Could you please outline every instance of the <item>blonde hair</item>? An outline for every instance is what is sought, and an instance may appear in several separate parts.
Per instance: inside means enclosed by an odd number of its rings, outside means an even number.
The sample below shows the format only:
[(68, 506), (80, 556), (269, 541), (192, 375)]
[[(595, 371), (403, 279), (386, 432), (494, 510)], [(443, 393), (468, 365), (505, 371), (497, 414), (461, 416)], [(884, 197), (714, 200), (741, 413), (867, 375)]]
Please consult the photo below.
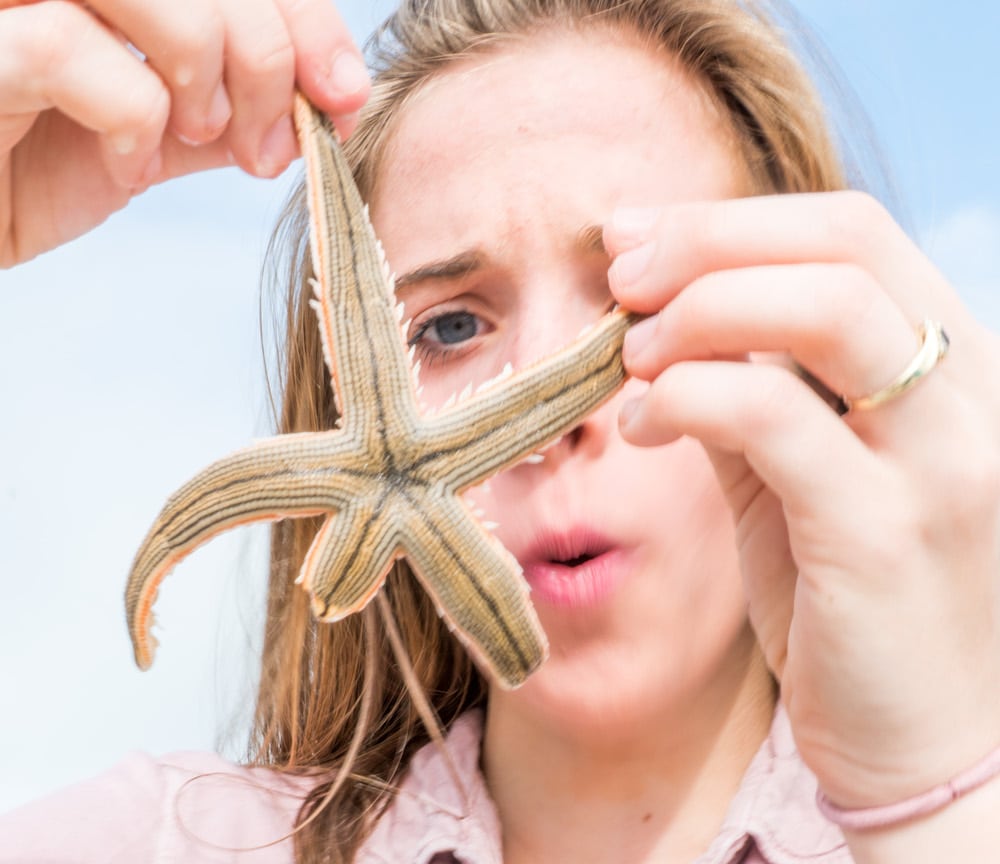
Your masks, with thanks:
[[(405, 0), (369, 46), (376, 73), (373, 94), (346, 149), (363, 197), (371, 199), (384, 154), (403, 105), (427, 80), (459, 58), (503, 47), (504, 41), (549, 29), (610, 28), (640, 37), (652, 50), (670, 53), (708, 91), (728, 119), (756, 193), (818, 191), (843, 187), (842, 170), (827, 129), (820, 100), (764, 4), (750, 0)], [(261, 677), (249, 756), (254, 763), (316, 778), (316, 786), (299, 813), (299, 824), (313, 817), (295, 836), (299, 864), (352, 860), (416, 751), (429, 739), (386, 638), (385, 627), (372, 608), (332, 626), (313, 621), (306, 595), (293, 582), (319, 522), (296, 519), (275, 525), (272, 536), (270, 585)], [(310, 299), (304, 195), (298, 191), (276, 236), (275, 244), (290, 250), (280, 432), (330, 429), (337, 418)], [(384, 591), (419, 683), (443, 727), (486, 699), (487, 685), (406, 568), (398, 565), (389, 576)], [(365, 643), (375, 629), (378, 655), (365, 673)], [(367, 705), (369, 722), (359, 726)]]

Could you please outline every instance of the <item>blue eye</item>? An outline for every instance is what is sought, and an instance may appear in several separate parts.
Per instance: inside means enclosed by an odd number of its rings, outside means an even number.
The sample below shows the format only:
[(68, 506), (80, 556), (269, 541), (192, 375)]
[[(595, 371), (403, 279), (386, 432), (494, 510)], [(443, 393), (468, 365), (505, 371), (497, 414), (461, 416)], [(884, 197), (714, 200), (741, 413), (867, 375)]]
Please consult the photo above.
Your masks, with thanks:
[(444, 345), (454, 345), (470, 340), (480, 333), (479, 322), (475, 315), (466, 311), (455, 311), (445, 313), (426, 321), (412, 338), (409, 344), (415, 344), (424, 339)]

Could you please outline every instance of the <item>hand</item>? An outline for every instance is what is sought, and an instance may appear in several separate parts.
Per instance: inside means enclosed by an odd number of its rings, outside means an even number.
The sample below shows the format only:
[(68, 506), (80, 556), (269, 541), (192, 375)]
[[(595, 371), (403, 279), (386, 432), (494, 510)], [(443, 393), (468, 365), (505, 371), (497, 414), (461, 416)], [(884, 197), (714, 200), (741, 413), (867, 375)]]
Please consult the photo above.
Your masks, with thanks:
[(68, 0), (0, 0), (0, 266), (13, 266), (91, 229), (149, 185), (191, 172), (234, 163), (262, 178), (280, 173), (298, 152), (290, 115), (294, 87), (299, 87), (317, 106), (331, 114), (343, 135), (349, 134), (370, 88), (362, 59), (330, 0), (93, 0), (85, 6)]
[[(624, 307), (657, 315), (632, 328), (623, 353), (630, 374), (653, 383), (640, 402), (623, 408), (622, 433), (635, 445), (659, 445), (689, 434), (704, 443), (733, 513), (751, 620), (771, 668), (779, 680), (800, 753), (828, 795), (843, 807), (861, 807), (895, 802), (947, 780), (1000, 744), (1000, 386), (1000, 348), (997, 337), (975, 322), (939, 273), (874, 201), (858, 192), (738, 200), (620, 214), (605, 231), (605, 244), (616, 258), (610, 272), (611, 288)], [(942, 322), (952, 340), (950, 354), (911, 390), (879, 408), (839, 417), (786, 360), (792, 358), (835, 393), (856, 398), (878, 390), (896, 377), (917, 351), (916, 327), (926, 316)]]

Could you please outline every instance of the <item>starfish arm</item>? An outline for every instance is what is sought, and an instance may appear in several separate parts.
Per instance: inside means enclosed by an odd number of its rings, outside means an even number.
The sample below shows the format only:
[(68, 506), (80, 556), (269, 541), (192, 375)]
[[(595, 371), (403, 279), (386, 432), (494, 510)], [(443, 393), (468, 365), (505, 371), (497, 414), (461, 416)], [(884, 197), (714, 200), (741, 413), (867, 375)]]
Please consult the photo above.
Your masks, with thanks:
[(305, 558), (299, 580), (312, 596), (312, 611), (319, 620), (336, 621), (362, 609), (374, 596), (382, 585), (394, 562), (401, 554), (395, 512), (391, 501), (376, 503), (362, 498), (354, 501), (326, 521), (314, 540)]
[(529, 590), (516, 560), (496, 539), (477, 523), (458, 498), (439, 489), (413, 500), (405, 542), (404, 553), (415, 575), (436, 604), (439, 612), (477, 661), (489, 671), (498, 684), (507, 688), (517, 687), (542, 663), (547, 654), (547, 642), (528, 596)]
[(295, 116), (305, 163), (311, 225), (311, 244), (313, 267), (318, 277), (316, 305), (327, 363), (345, 426), (371, 424), (363, 431), (366, 438), (395, 416), (415, 420), (417, 411), (413, 379), (396, 310), (393, 280), (335, 132), (328, 118), (298, 95), (296, 99)]
[(447, 488), (461, 490), (479, 482), (537, 450), (579, 424), (581, 420), (614, 394), (627, 378), (620, 355), (625, 332), (638, 316), (620, 311), (606, 315), (597, 325), (561, 351), (502, 381), (492, 385), (440, 416), (424, 423), (422, 433), (434, 444), (427, 445), (417, 467), (444, 478)]
[[(171, 496), (148, 533), (133, 562), (125, 593), (126, 616), (136, 662), (143, 670), (151, 665), (156, 643), (150, 632), (153, 605), (161, 582), (182, 559), (216, 535), (241, 524), (320, 514), (337, 508), (349, 500), (359, 482), (353, 474), (349, 458), (338, 450), (349, 450), (352, 442), (338, 437), (336, 445), (331, 433), (303, 433), (270, 439), (248, 447), (210, 465)], [(344, 469), (335, 467), (338, 455), (346, 464)]]

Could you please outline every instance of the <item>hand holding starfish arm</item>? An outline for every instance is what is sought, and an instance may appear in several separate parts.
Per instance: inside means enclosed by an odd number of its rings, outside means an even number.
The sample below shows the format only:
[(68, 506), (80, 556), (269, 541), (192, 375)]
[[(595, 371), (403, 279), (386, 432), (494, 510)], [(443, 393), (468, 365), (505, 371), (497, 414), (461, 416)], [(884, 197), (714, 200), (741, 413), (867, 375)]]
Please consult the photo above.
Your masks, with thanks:
[(633, 315), (616, 310), (569, 347), (518, 374), (492, 383), (451, 409), (426, 418), (419, 413), (415, 382), (395, 306), (393, 282), (329, 120), (300, 97), (296, 106), (296, 119), (306, 164), (317, 313), (341, 419), (338, 429), (279, 436), (220, 460), (180, 489), (168, 502), (138, 552), (126, 590), (127, 615), (137, 663), (144, 668), (152, 662), (151, 609), (161, 580), (180, 559), (221, 531), (249, 522), (319, 514), (328, 516), (308, 551), (299, 580), (310, 593), (315, 615), (330, 622), (360, 610), (378, 591), (394, 561), (405, 557), (442, 614), (477, 659), (504, 686), (518, 686), (544, 660), (546, 644), (516, 560), (469, 513), (458, 493), (535, 451), (576, 425), (624, 383), (621, 346)]
[(335, 118), (342, 133), (349, 134), (370, 87), (363, 60), (330, 0), (144, 0), (140, 4), (97, 0), (87, 3), (0, 0), (0, 267), (20, 263), (90, 230), (148, 186), (180, 175), (235, 163), (257, 176), (275, 176), (298, 154), (291, 116), (295, 85)]

